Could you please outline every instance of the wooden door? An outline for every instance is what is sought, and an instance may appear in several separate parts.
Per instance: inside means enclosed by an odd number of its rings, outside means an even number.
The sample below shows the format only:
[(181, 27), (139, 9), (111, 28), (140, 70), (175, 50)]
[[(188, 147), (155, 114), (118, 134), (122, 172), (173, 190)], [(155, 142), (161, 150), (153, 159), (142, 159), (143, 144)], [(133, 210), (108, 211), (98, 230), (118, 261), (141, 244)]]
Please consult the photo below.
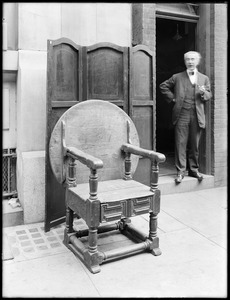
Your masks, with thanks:
[[(140, 146), (146, 149), (155, 150), (155, 104), (153, 91), (153, 53), (147, 46), (143, 45), (138, 45), (130, 49), (130, 75), (130, 88), (129, 113), (137, 129), (139, 135), (140, 141)], [(140, 158), (139, 162), (138, 167), (135, 174), (134, 179), (144, 184), (149, 185), (150, 181), (151, 163), (147, 158)]]
[(65, 38), (63, 38), (56, 40), (48, 40), (47, 50), (47, 114), (46, 135), (45, 180), (45, 201), (46, 205), (45, 216), (45, 231), (47, 231), (53, 226), (57, 225), (65, 220), (65, 204), (64, 189), (57, 181), (52, 172), (49, 157), (49, 142), (52, 131), (56, 123), (63, 113), (70, 107), (82, 100), (82, 48), (70, 40)]

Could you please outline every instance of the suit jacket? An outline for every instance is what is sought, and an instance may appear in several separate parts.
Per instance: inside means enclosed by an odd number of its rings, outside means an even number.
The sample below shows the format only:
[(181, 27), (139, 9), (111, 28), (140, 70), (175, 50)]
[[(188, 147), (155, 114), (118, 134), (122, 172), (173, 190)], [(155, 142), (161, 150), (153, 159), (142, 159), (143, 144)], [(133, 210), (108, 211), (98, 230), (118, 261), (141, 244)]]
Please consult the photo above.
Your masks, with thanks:
[[(167, 102), (172, 102), (175, 98), (175, 104), (173, 108), (172, 117), (172, 122), (174, 126), (177, 123), (184, 100), (186, 93), (187, 88), (190, 80), (186, 71), (175, 74), (172, 77), (160, 84), (160, 91), (164, 96)], [(197, 83), (195, 86), (195, 103), (198, 121), (200, 127), (205, 129), (205, 120), (204, 103), (209, 100), (212, 96), (210, 88), (210, 83), (209, 78), (205, 75), (197, 71)], [(202, 97), (199, 92), (198, 85), (205, 86), (205, 91)]]

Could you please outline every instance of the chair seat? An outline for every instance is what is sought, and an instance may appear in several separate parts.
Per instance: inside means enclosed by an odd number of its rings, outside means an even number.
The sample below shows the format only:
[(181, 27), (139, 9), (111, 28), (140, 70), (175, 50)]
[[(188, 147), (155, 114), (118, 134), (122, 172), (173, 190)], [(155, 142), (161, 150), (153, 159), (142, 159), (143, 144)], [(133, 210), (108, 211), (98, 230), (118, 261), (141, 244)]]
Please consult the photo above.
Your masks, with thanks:
[[(101, 203), (105, 203), (125, 200), (130, 199), (146, 197), (153, 196), (154, 194), (150, 189), (150, 187), (138, 182), (134, 180), (128, 180), (119, 179), (115, 180), (101, 181), (98, 184), (98, 199)], [(87, 200), (89, 197), (89, 193), (90, 192), (86, 193), (87, 189), (89, 192), (89, 183), (78, 184), (76, 187), (69, 188), (69, 191), (75, 194), (83, 200)]]

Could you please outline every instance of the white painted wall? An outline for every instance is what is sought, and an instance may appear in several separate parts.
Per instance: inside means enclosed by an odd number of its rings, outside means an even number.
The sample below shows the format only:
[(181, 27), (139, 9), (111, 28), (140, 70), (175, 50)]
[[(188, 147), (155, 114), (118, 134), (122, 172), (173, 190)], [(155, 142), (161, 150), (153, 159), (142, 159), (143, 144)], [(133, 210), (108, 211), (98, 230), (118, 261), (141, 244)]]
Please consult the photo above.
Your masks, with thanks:
[(57, 39), (61, 37), (71, 38), (74, 42), (83, 46), (94, 44), (100, 42), (109, 42), (124, 46), (131, 46), (131, 4), (123, 3), (19, 3), (19, 49), (30, 50), (42, 50), (46, 51), (47, 47), (47, 39)]
[(17, 146), (20, 151), (39, 151), (45, 149), (46, 115), (46, 71), (47, 53), (43, 51), (32, 51), (20, 50), (18, 54), (19, 66), (18, 64), (17, 95), (18, 99), (17, 104), (18, 121), (17, 122)]

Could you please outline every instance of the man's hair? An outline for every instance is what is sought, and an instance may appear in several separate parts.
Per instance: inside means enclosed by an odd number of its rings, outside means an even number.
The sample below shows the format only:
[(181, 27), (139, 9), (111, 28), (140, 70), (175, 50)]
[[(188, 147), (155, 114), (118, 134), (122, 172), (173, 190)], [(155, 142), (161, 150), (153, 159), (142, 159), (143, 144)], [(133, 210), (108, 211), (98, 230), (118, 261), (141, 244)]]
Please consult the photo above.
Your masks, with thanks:
[(184, 56), (184, 61), (186, 59), (187, 55), (191, 54), (195, 54), (198, 59), (198, 64), (200, 62), (201, 58), (201, 56), (199, 52), (195, 51), (189, 51), (185, 53)]

